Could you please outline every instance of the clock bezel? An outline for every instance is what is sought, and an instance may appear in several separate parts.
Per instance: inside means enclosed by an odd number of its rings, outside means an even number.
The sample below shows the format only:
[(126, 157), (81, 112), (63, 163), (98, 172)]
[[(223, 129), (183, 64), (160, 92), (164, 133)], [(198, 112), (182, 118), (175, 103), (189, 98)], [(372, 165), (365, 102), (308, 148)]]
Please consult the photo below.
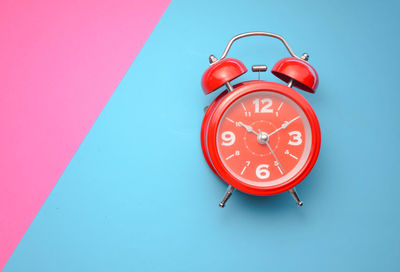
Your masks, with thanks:
[[(301, 182), (309, 173), (315, 164), (320, 150), (321, 138), (319, 123), (315, 113), (311, 106), (303, 96), (293, 89), (279, 83), (263, 81), (247, 81), (234, 86), (234, 91), (227, 94), (220, 98), (213, 106), (204, 121), (202, 128), (202, 140), (203, 152), (208, 154), (207, 162), (213, 166), (213, 169), (223, 181), (231, 185), (237, 189), (246, 193), (257, 195), (271, 195), (280, 193), (289, 190)], [(312, 139), (310, 152), (304, 165), (293, 177), (286, 181), (273, 186), (256, 186), (245, 183), (234, 176), (225, 166), (218, 152), (217, 143), (217, 136), (218, 126), (226, 110), (237, 100), (244, 96), (259, 91), (269, 91), (278, 93), (287, 97), (297, 104), (303, 111), (310, 124)]]

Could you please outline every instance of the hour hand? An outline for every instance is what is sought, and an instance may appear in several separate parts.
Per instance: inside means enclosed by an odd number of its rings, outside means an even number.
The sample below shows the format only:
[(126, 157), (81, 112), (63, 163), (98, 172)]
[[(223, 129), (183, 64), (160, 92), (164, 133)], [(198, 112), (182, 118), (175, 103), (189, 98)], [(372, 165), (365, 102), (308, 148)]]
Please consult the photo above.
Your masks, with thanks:
[(248, 132), (253, 133), (256, 135), (258, 135), (258, 133), (254, 131), (252, 127), (250, 125), (246, 125), (241, 122), (238, 122), (239, 125), (245, 128)]

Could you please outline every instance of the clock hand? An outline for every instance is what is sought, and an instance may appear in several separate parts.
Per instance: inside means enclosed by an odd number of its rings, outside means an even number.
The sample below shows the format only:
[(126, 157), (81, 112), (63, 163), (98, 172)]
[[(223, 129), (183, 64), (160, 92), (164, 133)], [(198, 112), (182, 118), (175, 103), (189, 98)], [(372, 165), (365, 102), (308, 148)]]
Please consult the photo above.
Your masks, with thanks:
[(239, 125), (243, 127), (248, 131), (246, 132), (250, 132), (256, 135), (258, 135), (258, 133), (254, 131), (252, 127), (248, 125), (243, 124), (242, 122), (238, 122)]
[(285, 172), (284, 168), (283, 167), (278, 159), (276, 155), (273, 151), (271, 147), (267, 141), (266, 144), (268, 147), (270, 151), (274, 157), (276, 161), (279, 165), (283, 173)]
[(276, 161), (280, 167), (278, 167), (281, 171), (282, 175), (285, 172), (282, 165), (278, 159), (276, 155), (271, 147), (269, 143), (269, 137), (266, 133), (259, 130), (259, 133), (258, 140), (260, 144), (266, 144), (269, 149), (271, 153), (274, 157)]
[(270, 136), (274, 134), (279, 131), (279, 130), (284, 129), (290, 124), (299, 118), (301, 117), (299, 116), (296, 117), (289, 121), (284, 121), (282, 125), (280, 126), (282, 127), (280, 127), (269, 134), (267, 135)]

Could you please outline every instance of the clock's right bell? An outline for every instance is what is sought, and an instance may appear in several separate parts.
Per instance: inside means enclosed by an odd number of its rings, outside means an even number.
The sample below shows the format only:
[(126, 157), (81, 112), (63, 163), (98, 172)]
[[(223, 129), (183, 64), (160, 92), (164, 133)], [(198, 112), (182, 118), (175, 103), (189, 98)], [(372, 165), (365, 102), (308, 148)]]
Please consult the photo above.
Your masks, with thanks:
[(288, 84), (293, 79), (293, 86), (305, 91), (312, 93), (315, 93), (319, 81), (317, 72), (307, 61), (293, 57), (288, 57), (280, 60), (276, 63), (272, 69), (272, 73), (279, 78)]

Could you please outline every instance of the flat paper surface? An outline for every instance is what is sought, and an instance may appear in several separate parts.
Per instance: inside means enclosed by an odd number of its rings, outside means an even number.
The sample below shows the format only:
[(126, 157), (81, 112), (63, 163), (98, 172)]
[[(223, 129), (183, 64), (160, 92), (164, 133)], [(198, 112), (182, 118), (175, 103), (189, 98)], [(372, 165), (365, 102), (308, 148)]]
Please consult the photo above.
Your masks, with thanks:
[[(400, 222), (398, 214), (400, 184), (397, 173), (400, 163), (399, 137), (400, 95), (396, 81), (399, 72), (397, 54), (400, 44), (398, 22), (399, 3), (393, 1), (173, 1), (85, 139), (9, 261), (4, 271), (223, 271), (400, 271)], [(255, 197), (235, 191), (223, 210), (217, 206), (227, 187), (209, 169), (201, 153), (200, 130), (204, 107), (218, 94), (204, 95), (200, 86), (200, 79), (208, 64), (208, 55), (213, 54), (219, 57), (231, 37), (246, 31), (269, 31), (283, 35), (296, 54), (310, 53), (310, 62), (320, 74), (320, 85), (315, 95), (301, 92), (313, 107), (319, 119), (322, 133), (321, 154), (312, 172), (296, 189), (305, 205), (299, 209), (289, 193), (268, 197)], [(228, 56), (241, 59), (249, 70), (254, 64), (266, 64), (270, 69), (261, 75), (262, 79), (281, 82), (269, 72), (275, 63), (288, 55), (280, 41), (261, 37), (254, 37), (236, 42)], [(257, 79), (259, 75), (250, 71), (233, 82)]]

